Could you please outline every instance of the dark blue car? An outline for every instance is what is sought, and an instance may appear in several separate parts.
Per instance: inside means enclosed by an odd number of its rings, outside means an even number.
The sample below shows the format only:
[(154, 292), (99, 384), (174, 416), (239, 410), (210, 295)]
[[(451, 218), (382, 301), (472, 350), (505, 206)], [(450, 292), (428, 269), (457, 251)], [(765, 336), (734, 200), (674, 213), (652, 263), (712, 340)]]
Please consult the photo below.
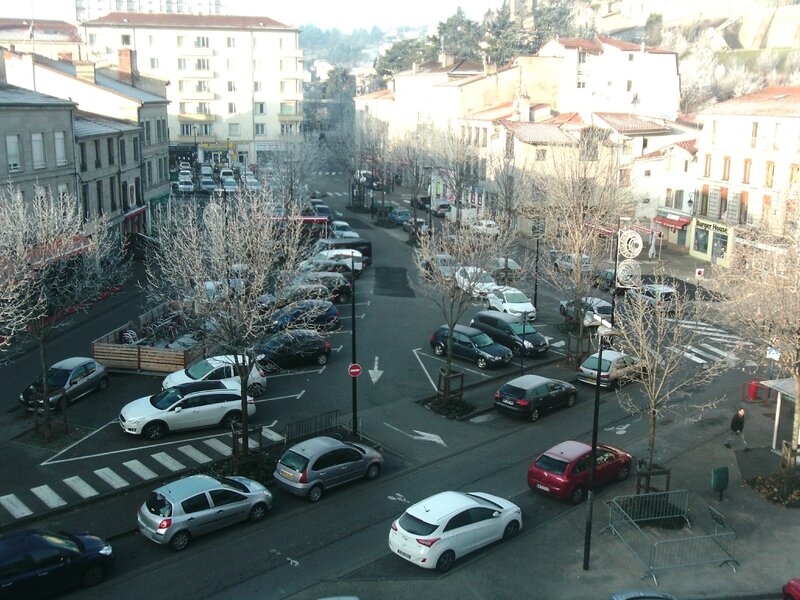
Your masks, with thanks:
[(85, 533), (52, 532), (43, 530), (24, 530), (0, 536), (0, 599), (31, 599), (49, 597), (79, 586), (89, 587), (99, 584), (113, 567), (114, 559), (111, 545), (101, 538)]
[(270, 329), (274, 331), (302, 328), (321, 330), (334, 330), (340, 328), (340, 312), (332, 302), (324, 300), (304, 300), (289, 305), (273, 314), (271, 320)]

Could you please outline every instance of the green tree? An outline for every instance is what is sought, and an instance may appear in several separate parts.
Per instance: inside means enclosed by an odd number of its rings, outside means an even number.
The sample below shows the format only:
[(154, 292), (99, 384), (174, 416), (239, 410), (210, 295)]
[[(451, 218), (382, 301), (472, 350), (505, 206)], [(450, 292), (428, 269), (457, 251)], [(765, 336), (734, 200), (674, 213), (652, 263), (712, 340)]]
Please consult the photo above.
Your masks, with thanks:
[(378, 77), (383, 78), (390, 77), (399, 72), (411, 69), (415, 62), (420, 63), (436, 58), (436, 46), (428, 39), (412, 39), (410, 40), (402, 40), (394, 44), (382, 55), (376, 59), (374, 66)]
[(524, 21), (520, 19), (511, 19), (510, 10), (506, 3), (501, 8), (496, 11), (488, 11), (483, 22), (484, 33), (481, 45), (486, 56), (492, 63), (501, 65), (507, 62), (514, 56), (535, 54), (535, 38), (532, 32), (524, 27)]
[(461, 59), (478, 60), (482, 59), (480, 43), (483, 37), (483, 29), (479, 24), (467, 18), (460, 6), (455, 14), (437, 26), (437, 33), (433, 40), (440, 49)]

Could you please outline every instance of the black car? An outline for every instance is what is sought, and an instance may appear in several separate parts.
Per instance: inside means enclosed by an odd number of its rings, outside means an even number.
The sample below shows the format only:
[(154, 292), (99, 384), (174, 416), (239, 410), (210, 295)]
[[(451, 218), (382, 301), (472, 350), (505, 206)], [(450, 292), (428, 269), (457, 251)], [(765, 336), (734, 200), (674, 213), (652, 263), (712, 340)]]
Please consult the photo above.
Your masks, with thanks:
[(283, 369), (305, 364), (325, 365), (328, 361), (331, 351), (331, 345), (322, 338), (317, 331), (306, 329), (294, 329), (277, 333), (255, 347), (255, 352), (259, 354), (258, 363), (268, 372), (273, 372), (279, 369)]
[[(498, 367), (509, 363), (512, 358), (512, 351), (507, 347), (494, 342), (488, 335), (478, 329), (461, 325), (456, 325), (453, 330), (452, 351), (453, 356), (463, 358), (475, 362), (478, 367), (482, 369), (489, 367)], [(436, 356), (443, 356), (447, 354), (448, 325), (441, 325), (430, 338), (430, 344)]]
[(515, 356), (519, 356), (524, 350), (525, 356), (537, 356), (546, 353), (549, 349), (549, 344), (546, 338), (539, 333), (531, 324), (524, 323), (521, 316), (487, 310), (478, 312), (469, 325), (482, 331), (491, 337), (494, 341), (511, 349)]
[(536, 375), (523, 375), (512, 380), (502, 386), (495, 394), (495, 409), (523, 417), (532, 422), (536, 422), (543, 411), (560, 406), (572, 407), (577, 401), (577, 389), (569, 383)]
[(593, 287), (606, 290), (611, 291), (616, 295), (623, 295), (627, 288), (614, 284), (615, 276), (613, 269), (604, 269), (595, 273), (592, 280)]
[(53, 532), (42, 530), (24, 530), (0, 536), (0, 599), (31, 599), (49, 597), (79, 586), (93, 586), (101, 582), (113, 567), (114, 559), (111, 545), (101, 538), (87, 533)]
[(293, 284), (316, 284), (325, 286), (329, 291), (335, 303), (346, 303), (351, 300), (352, 292), (352, 287), (346, 276), (339, 272), (307, 272), (297, 275), (293, 281)]

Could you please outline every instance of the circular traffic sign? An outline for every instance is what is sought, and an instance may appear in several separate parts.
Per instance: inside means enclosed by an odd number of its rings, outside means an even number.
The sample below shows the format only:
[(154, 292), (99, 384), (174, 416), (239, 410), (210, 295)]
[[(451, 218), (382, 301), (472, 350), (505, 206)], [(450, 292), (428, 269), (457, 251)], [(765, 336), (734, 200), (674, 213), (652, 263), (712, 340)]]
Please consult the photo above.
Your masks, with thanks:
[(351, 377), (359, 377), (362, 372), (362, 368), (360, 364), (355, 363), (351, 364), (350, 364), (348, 368), (348, 372)]

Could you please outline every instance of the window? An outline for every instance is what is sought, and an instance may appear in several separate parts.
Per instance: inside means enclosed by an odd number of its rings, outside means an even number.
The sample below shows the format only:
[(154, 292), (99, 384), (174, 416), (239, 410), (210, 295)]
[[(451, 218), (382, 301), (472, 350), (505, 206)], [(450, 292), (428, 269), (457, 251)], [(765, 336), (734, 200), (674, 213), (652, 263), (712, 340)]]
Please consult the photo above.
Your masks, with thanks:
[(235, 102), (229, 102), (228, 105), (228, 113), (231, 114), (236, 113), (236, 106)]
[(794, 186), (800, 184), (800, 165), (796, 164), (791, 164), (790, 167), (789, 182), (790, 186)]
[(150, 61), (150, 68), (153, 69), (158, 69), (159, 67), (159, 62), (158, 58), (151, 58)]
[(119, 143), (119, 147), (120, 165), (127, 165), (126, 148), (126, 143), (124, 139), (120, 139)]
[(117, 194), (116, 177), (112, 176), (109, 180), (110, 202), (110, 210), (113, 212), (117, 210)]
[(206, 102), (198, 102), (197, 105), (197, 113), (200, 114), (204, 114), (208, 115), (211, 114), (210, 103)]
[(264, 123), (256, 123), (255, 126), (255, 135), (260, 135), (262, 136), (266, 135), (266, 127)]
[(239, 136), (240, 134), (240, 124), (238, 123), (229, 123), (228, 126), (229, 135), (232, 136)]
[(258, 59), (255, 59), (252, 66), (253, 72), (257, 73), (263, 70), (263, 64), (262, 60)]
[(89, 34), (88, 37), (88, 44), (91, 46), (95, 46), (97, 41), (96, 34)]
[(676, 190), (674, 194), (674, 209), (682, 210), (683, 201), (683, 197), (684, 191), (682, 190)]
[(182, 48), (184, 45), (184, 36), (180, 35), (178, 35), (176, 40), (176, 44), (178, 48)]
[(651, 170), (645, 170), (644, 172), (644, 176), (645, 178), (649, 178), (651, 175)]
[(130, 46), (131, 42), (131, 36), (128, 34), (125, 34), (121, 35), (121, 45), (124, 46)]
[(236, 41), (235, 37), (227, 37), (226, 41), (227, 43), (227, 47), (230, 48), (235, 48), (236, 46)]
[(197, 48), (208, 48), (209, 46), (209, 38), (204, 36), (199, 36), (195, 38), (194, 47)]
[(57, 192), (58, 196), (58, 198), (63, 200), (68, 194), (69, 192), (68, 185), (66, 184), (58, 184)]
[(151, 133), (151, 125), (150, 121), (145, 121), (144, 123), (145, 141), (146, 146), (150, 146), (152, 142)]
[(731, 160), (729, 156), (724, 156), (723, 161), (722, 180), (728, 181), (730, 177), (730, 162)]
[(631, 90), (632, 92), (632, 80), (627, 80), (626, 87), (626, 91), (630, 92)]
[(628, 60), (629, 62), (634, 60), (634, 55), (633, 53), (629, 53), (628, 56)]
[(226, 64), (227, 70), (230, 72), (235, 70), (236, 66), (236, 61), (233, 59), (227, 59)]
[(196, 83), (195, 87), (195, 91), (198, 92), (209, 92), (210, 90), (209, 81), (207, 80), (198, 80)]
[(262, 83), (259, 81), (254, 81), (253, 84), (253, 88), (254, 92), (260, 92), (262, 89)]
[(55, 155), (56, 165), (67, 165), (65, 139), (65, 132), (61, 131), (57, 131), (54, 133), (55, 147)]
[(716, 120), (712, 120), (711, 137), (711, 142), (712, 144), (716, 144), (717, 138), (717, 124)]
[(187, 68), (187, 62), (185, 58), (178, 58), (177, 61), (177, 66), (178, 70), (186, 70)]
[(280, 128), (280, 135), (283, 136), (294, 135), (296, 132), (296, 128), (295, 124), (291, 123), (281, 123)]
[(214, 136), (213, 129), (213, 124), (200, 124), (198, 128), (198, 135), (203, 136)]
[(578, 81), (577, 84), (577, 88), (580, 89), (585, 89), (586, 85), (586, 82), (584, 81)]
[(750, 175), (752, 163), (751, 159), (745, 159), (743, 166), (743, 177), (742, 182), (746, 184), (750, 184)]
[(578, 63), (581, 64), (585, 64), (586, 62), (586, 56), (587, 58), (586, 52), (582, 51), (578, 51)]
[(743, 224), (747, 223), (748, 215), (748, 205), (749, 199), (748, 192), (742, 191), (740, 195), (739, 220), (739, 224)]
[(8, 170), (11, 172), (17, 172), (22, 170), (20, 152), (19, 135), (6, 135), (6, 147), (8, 163)]
[(43, 133), (33, 133), (31, 136), (32, 145), (33, 163), (34, 169), (40, 169), (46, 167), (44, 152), (43, 137)]
[(180, 136), (191, 136), (193, 135), (193, 131), (192, 124), (185, 123), (181, 123), (180, 126)]
[(773, 150), (779, 150), (780, 127), (780, 123), (774, 123), (773, 137), (772, 146)]
[(280, 115), (293, 115), (297, 114), (296, 111), (296, 102), (280, 102)]
[(102, 165), (101, 159), (100, 140), (94, 140), (93, 143), (94, 147), (95, 163), (94, 161), (95, 168), (100, 168)]
[(468, 509), (451, 518), (447, 525), (445, 527), (443, 531), (448, 532), (471, 524), (471, 520)]
[(230, 80), (227, 82), (228, 92), (235, 92), (237, 91), (236, 82), (234, 81), (230, 81)]
[(154, 44), (154, 36), (152, 35), (148, 35), (148, 46), (152, 47)]
[(186, 102), (179, 102), (179, 114), (187, 114), (188, 112), (188, 103)]
[(266, 113), (266, 103), (264, 102), (256, 102), (254, 105), (254, 113), (260, 115), (262, 115)]
[(84, 222), (87, 222), (90, 216), (89, 199), (88, 184), (82, 184), (81, 189), (81, 206), (82, 218)]
[(751, 128), (751, 146), (749, 146), (753, 149), (756, 148), (757, 143), (758, 129), (758, 124), (757, 122), (753, 122)]
[(706, 154), (705, 157), (704, 171), (703, 176), (706, 177), (710, 177), (711, 171), (711, 158), (712, 158), (710, 154)]
[(87, 169), (86, 150), (86, 146), (85, 142), (81, 142), (79, 145), (80, 171), (85, 172)]
[(135, 162), (140, 160), (139, 153), (139, 140), (138, 136), (133, 138), (133, 158)]
[(98, 216), (102, 215), (104, 210), (103, 203), (103, 183), (101, 179), (96, 182), (96, 192), (97, 212)]
[(702, 216), (708, 216), (709, 192), (709, 185), (704, 185), (701, 190), (700, 195), (700, 203), (699, 214)]
[(145, 184), (148, 186), (152, 185), (153, 179), (152, 164), (150, 160), (145, 163)]
[(208, 499), (205, 493), (201, 493), (185, 500), (180, 504), (184, 512), (188, 514), (194, 513), (209, 509), (210, 507)]
[(728, 200), (728, 188), (722, 187), (724, 188), (720, 188), (719, 209), (719, 217), (723, 220), (727, 220)]
[(215, 507), (245, 501), (246, 499), (243, 495), (231, 490), (217, 489), (210, 491), (210, 495)]
[(765, 178), (765, 187), (769, 188), (773, 188), (774, 176), (774, 170), (775, 164), (773, 161), (769, 161), (766, 163)]
[(209, 59), (199, 58), (195, 62), (195, 69), (199, 71), (206, 71), (210, 69), (210, 63)]
[(545, 149), (536, 149), (536, 161), (545, 161), (547, 156), (547, 150)]

